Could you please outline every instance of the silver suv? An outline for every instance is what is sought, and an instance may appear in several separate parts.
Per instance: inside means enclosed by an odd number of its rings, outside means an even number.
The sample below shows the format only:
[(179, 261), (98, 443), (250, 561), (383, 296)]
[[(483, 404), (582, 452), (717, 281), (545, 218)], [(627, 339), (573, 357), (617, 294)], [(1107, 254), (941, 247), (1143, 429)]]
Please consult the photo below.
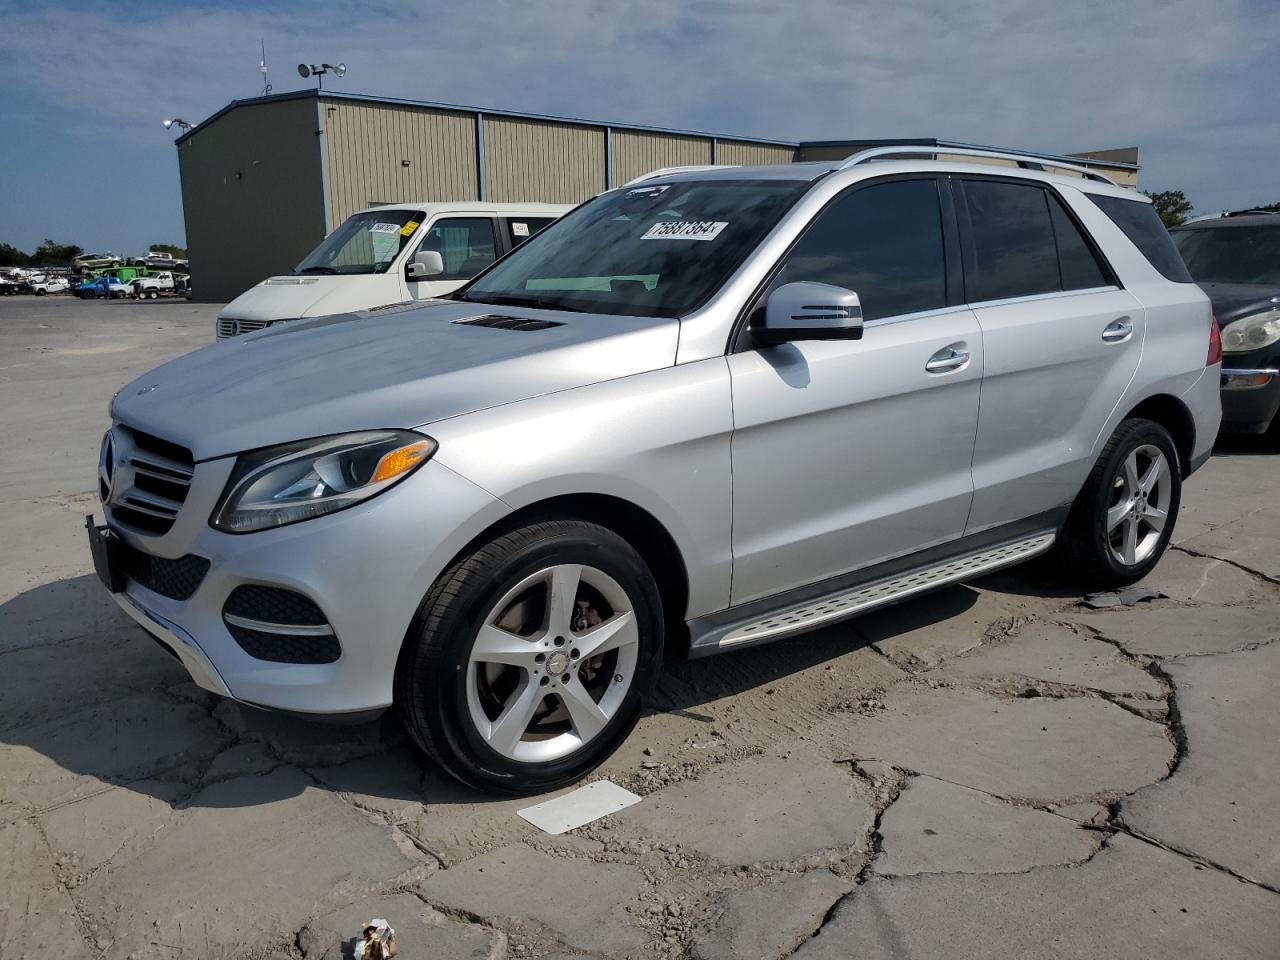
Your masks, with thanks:
[(1219, 423), (1219, 346), (1209, 307), (1146, 199), (1087, 172), (1046, 173), (1038, 159), (997, 154), (1002, 165), (918, 158), (908, 146), (829, 163), (662, 171), (594, 198), (513, 251), (448, 300), (315, 319), (220, 342), (156, 368), (116, 394), (98, 471), (106, 526), (88, 525), (96, 567), (122, 607), (179, 658), (201, 687), (252, 705), (317, 714), (357, 714), (396, 705), (415, 741), (459, 780), (486, 790), (524, 792), (566, 785), (599, 764), (629, 732), (665, 655), (702, 656), (780, 639), (1056, 549), (1066, 571), (1095, 586), (1129, 583), (1150, 571), (1171, 538), (1183, 480), (1208, 458)]

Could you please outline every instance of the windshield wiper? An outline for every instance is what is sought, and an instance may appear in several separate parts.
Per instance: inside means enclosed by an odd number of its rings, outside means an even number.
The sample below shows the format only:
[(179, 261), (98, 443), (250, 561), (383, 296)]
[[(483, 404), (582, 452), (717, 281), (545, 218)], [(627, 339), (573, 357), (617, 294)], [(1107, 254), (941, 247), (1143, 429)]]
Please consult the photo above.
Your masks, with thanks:
[(298, 271), (299, 274), (317, 273), (331, 275), (336, 275), (340, 272), (334, 268), (326, 266), (311, 266)]
[(549, 297), (526, 297), (496, 294), (492, 295), (483, 295), (474, 298), (469, 294), (462, 298), (467, 302), (500, 305), (520, 306), (568, 312), (588, 312), (578, 308), (566, 305), (560, 301)]

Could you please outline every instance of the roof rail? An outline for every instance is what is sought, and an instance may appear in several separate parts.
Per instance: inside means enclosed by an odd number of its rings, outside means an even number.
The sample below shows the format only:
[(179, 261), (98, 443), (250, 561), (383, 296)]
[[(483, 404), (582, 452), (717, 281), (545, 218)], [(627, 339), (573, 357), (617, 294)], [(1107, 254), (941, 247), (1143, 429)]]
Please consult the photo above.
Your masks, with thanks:
[(1111, 179), (1079, 164), (1079, 158), (1058, 157), (1050, 155), (1031, 155), (991, 148), (969, 147), (952, 147), (938, 144), (934, 145), (893, 145), (877, 147), (861, 151), (847, 158), (837, 169), (844, 170), (871, 160), (891, 156), (895, 157), (905, 154), (927, 155), (934, 157), (941, 154), (980, 157), (1015, 161), (1021, 169), (1043, 170), (1046, 165), (1078, 172), (1084, 178), (1112, 185), (1117, 185)]
[(733, 168), (741, 165), (733, 164), (704, 164), (696, 165), (670, 166), (654, 170), (633, 179), (621, 185), (625, 187), (649, 180), (678, 173), (693, 172), (708, 170)]

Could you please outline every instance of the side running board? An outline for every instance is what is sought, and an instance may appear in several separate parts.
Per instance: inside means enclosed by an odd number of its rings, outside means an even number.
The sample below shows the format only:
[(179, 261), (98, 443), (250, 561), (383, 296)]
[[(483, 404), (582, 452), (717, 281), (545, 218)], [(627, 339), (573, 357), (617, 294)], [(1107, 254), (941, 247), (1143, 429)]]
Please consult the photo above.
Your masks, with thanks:
[(801, 633), (887, 605), (943, 585), (970, 578), (1025, 561), (1048, 550), (1055, 540), (1055, 531), (1040, 532), (882, 578), (844, 588), (828, 594), (777, 608), (762, 616), (757, 605), (751, 604), (758, 611), (752, 619), (722, 622), (704, 631), (696, 631), (692, 639), (691, 655), (695, 656), (762, 643)]

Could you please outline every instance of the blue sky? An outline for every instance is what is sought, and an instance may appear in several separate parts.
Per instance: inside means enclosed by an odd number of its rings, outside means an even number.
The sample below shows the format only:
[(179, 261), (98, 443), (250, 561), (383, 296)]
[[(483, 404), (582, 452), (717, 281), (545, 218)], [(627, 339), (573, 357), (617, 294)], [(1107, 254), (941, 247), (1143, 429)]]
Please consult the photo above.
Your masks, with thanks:
[(551, 0), (438, 2), (283, 0), (273, 3), (29, 2), (0, 1), (0, 238), (30, 251), (43, 237), (121, 253), (142, 252), (150, 242), (184, 242), (176, 152), (161, 119), (175, 115), (198, 122), (231, 100), (260, 94), (259, 39), (265, 39), (274, 92), (300, 88), (297, 62), (345, 61), (350, 73), (331, 85), (344, 91), (788, 139), (938, 137), (1059, 152), (1138, 144), (1145, 189), (1183, 188), (1200, 212), (1280, 201), (1279, 4), (1271, 0), (1127, 0), (984, 0), (771, 0)]

